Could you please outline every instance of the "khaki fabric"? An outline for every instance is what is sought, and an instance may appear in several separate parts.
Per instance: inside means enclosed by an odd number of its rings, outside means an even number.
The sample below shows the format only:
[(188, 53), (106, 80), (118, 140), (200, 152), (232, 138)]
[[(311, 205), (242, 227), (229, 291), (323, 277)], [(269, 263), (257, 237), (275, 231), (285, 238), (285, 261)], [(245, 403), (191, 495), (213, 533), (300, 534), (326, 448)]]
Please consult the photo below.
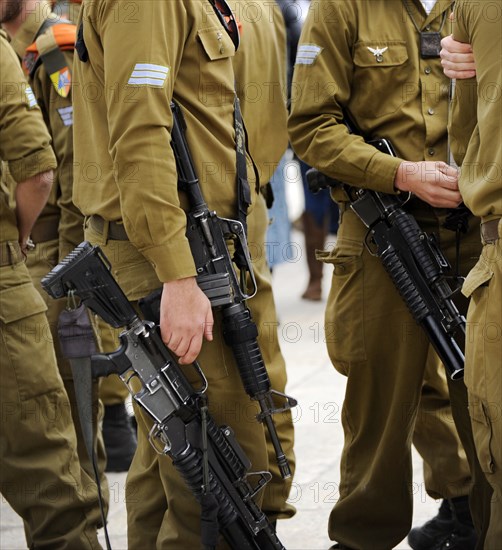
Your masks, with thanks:
[[(77, 436), (79, 458), (85, 472), (82, 476), (88, 486), (93, 487), (94, 471), (83, 439), (76, 401), (75, 390), (70, 364), (62, 355), (57, 332), (59, 314), (67, 305), (65, 300), (53, 301), (41, 288), (40, 281), (50, 270), (76, 246), (83, 241), (83, 216), (72, 203), (73, 172), (72, 96), (62, 97), (57, 91), (43, 62), (28, 79), (52, 139), (52, 146), (58, 162), (51, 194), (32, 231), (32, 239), (35, 243), (35, 249), (28, 253), (27, 263), (34, 285), (45, 299), (48, 309), (48, 317), (58, 365), (71, 405), (73, 418)], [(20, 60), (27, 56), (27, 49), (37, 38), (37, 45), (45, 38), (53, 39), (52, 32), (53, 26), (40, 35), (41, 27), (50, 19), (57, 17), (50, 12), (50, 3), (45, 1), (34, 11), (29, 12), (11, 43)], [(98, 429), (94, 431), (105, 509), (108, 505), (108, 483), (104, 473), (105, 457), (104, 443)], [(97, 428), (98, 423), (98, 383), (95, 381), (93, 391), (93, 421)], [(73, 50), (63, 51), (64, 60), (71, 71), (73, 63)]]
[[(313, 2), (300, 41), (293, 82), (292, 110), (289, 121), (290, 142), (302, 160), (335, 178), (357, 186), (392, 193), (395, 174), (401, 160), (447, 160), (447, 122), (449, 81), (443, 74), (439, 58), (420, 58), (418, 34), (401, 1), (354, 1), (318, 0)], [(325, 315), (329, 354), (335, 368), (348, 377), (342, 418), (345, 440), (341, 463), (340, 499), (333, 509), (329, 521), (329, 537), (352, 548), (390, 549), (405, 537), (411, 526), (412, 510), (411, 445), (430, 349), (426, 336), (410, 315), (379, 260), (370, 255), (364, 245), (367, 230), (351, 210), (343, 209), (335, 250), (322, 254), (321, 259), (333, 265), (333, 279)], [(473, 486), (470, 494), (473, 518), (480, 535), (480, 549), (487, 526), (491, 490), (482, 473), (475, 453), (467, 406), (467, 395), (464, 383), (448, 381), (452, 413), (470, 465)], [(414, 198), (407, 207), (425, 232), (435, 233), (451, 264), (455, 266), (455, 234), (442, 227), (447, 211), (430, 207)], [(413, 17), (421, 31), (439, 31), (444, 17), (443, 35), (452, 32), (448, 18), (452, 2), (438, 0), (428, 17), (419, 1), (407, 2)], [(459, 274), (467, 275), (479, 253), (479, 221), (470, 217), (468, 233), (460, 238)], [(399, 158), (393, 158), (378, 152), (342, 125), (342, 109), (348, 111), (366, 138), (383, 137), (390, 139)], [(439, 487), (443, 497), (458, 495), (466, 489), (466, 476), (459, 472)], [(457, 306), (465, 314), (468, 305), (457, 296)], [(451, 446), (445, 454), (457, 452)]]
[[(139, 2), (133, 20), (116, 22), (116, 10), (128, 10), (127, 1), (84, 3), (80, 16), (89, 59), (86, 63), (75, 61), (74, 114), (76, 165), (97, 164), (100, 176), (93, 181), (81, 170), (75, 170), (74, 199), (85, 215), (99, 215), (106, 220), (122, 222), (130, 241), (108, 240), (108, 223), (100, 234), (88, 223), (85, 229), (86, 238), (102, 247), (112, 265), (112, 273), (133, 302), (160, 286), (162, 282), (194, 275), (195, 270), (186, 236), (185, 197), (178, 195), (175, 163), (170, 144), (172, 118), (169, 103), (173, 97), (181, 105), (187, 125), (187, 138), (206, 201), (220, 216), (233, 217), (237, 212), (235, 134), (233, 122), (234, 99), (233, 44), (221, 25), (210, 3), (186, 0), (178, 2)], [(231, 351), (222, 342), (217, 314), (213, 342), (204, 344), (199, 358), (209, 382), (208, 396), (211, 412), (218, 424), (229, 423), (255, 469), (268, 469), (268, 458), (263, 427), (254, 420), (258, 408), (244, 392)], [(200, 508), (169, 460), (158, 460), (157, 484), (163, 486), (166, 504), (157, 537), (157, 548), (182, 549), (199, 547), (200, 543)], [(132, 468), (147, 468), (151, 465), (150, 448), (147, 439), (148, 421), (138, 414), (138, 447)], [(134, 532), (134, 501), (128, 498), (128, 533)], [(258, 182), (251, 180), (251, 214), (255, 207)], [(83, 90), (91, 82), (99, 94), (93, 101)], [(253, 175), (252, 163), (248, 158), (248, 175)], [(117, 101), (110, 88), (112, 82), (116, 87)], [(124, 62), (124, 47), (130, 54)], [(130, 496), (130, 480), (126, 488)]]
[[(34, 249), (27, 253), (26, 264), (31, 276), (33, 285), (43, 298), (47, 307), (47, 316), (50, 330), (50, 334), (56, 355), (57, 364), (70, 404), (70, 411), (77, 437), (77, 451), (83, 471), (81, 475), (86, 492), (90, 495), (94, 490), (95, 503), (97, 507), (97, 497), (93, 465), (87, 452), (82, 432), (77, 404), (75, 387), (71, 367), (68, 360), (63, 356), (58, 335), (59, 314), (69, 305), (66, 299), (54, 300), (43, 290), (40, 281), (58, 262), (60, 240), (53, 240), (36, 244)], [(106, 461), (106, 456), (103, 439), (99, 427), (99, 397), (98, 393), (99, 385), (98, 381), (94, 381), (92, 391), (92, 410), (95, 439), (95, 446), (102, 493), (105, 510), (107, 510), (109, 502), (109, 496), (108, 481), (104, 472)], [(100, 513), (98, 507), (95, 511), (101, 525)]]
[(463, 293), (471, 298), (467, 317), (468, 325), (466, 353), (466, 383), (469, 393), (469, 408), (473, 429), (475, 442), (481, 467), (494, 491), (491, 503), (491, 519), (484, 549), (495, 550), (499, 547), (502, 536), (502, 527), (499, 520), (502, 514), (502, 433), (500, 408), (502, 401), (502, 311), (501, 303), (502, 289), (502, 222), (499, 222), (499, 238), (495, 243), (485, 244), (478, 262), (466, 278), (463, 288)]
[[(109, 221), (122, 220), (130, 241), (138, 252), (138, 261), (148, 262), (152, 267), (141, 274), (147, 290), (153, 290), (162, 282), (194, 275), (195, 270), (185, 235), (185, 215), (178, 192), (175, 162), (169, 139), (172, 117), (169, 104), (173, 97), (181, 105), (188, 128), (187, 138), (208, 205), (224, 217), (234, 216), (236, 211), (235, 148), (233, 119), (234, 79), (232, 64), (235, 48), (226, 32), (222, 32), (220, 24), (210, 2), (158, 2), (145, 0), (137, 4), (138, 11), (130, 23), (113, 24), (116, 9), (127, 11), (126, 3), (100, 1), (82, 5), (83, 34), (91, 61), (75, 64), (74, 109), (74, 128), (93, 128), (93, 133), (76, 131), (74, 135), (78, 169), (74, 171), (74, 201), (85, 215), (97, 214)], [(162, 73), (156, 84), (135, 84), (134, 70), (143, 71), (144, 64)], [(133, 44), (130, 54), (124, 62), (125, 44)], [(256, 194), (255, 181), (250, 181), (252, 203)], [(95, 87), (96, 96), (92, 97), (84, 91), (91, 86)], [(254, 168), (248, 162), (248, 177), (253, 178)], [(84, 169), (96, 166), (93, 175)], [(108, 128), (102, 123), (108, 119)]]
[(469, 407), (474, 439), (481, 467), (494, 492), (491, 502), (491, 518), (484, 549), (497, 550), (502, 539), (502, 436), (501, 414), (502, 392), (502, 244), (502, 175), (500, 169), (502, 162), (502, 142), (500, 89), (502, 84), (501, 58), (502, 52), (502, 39), (501, 24), (502, 2), (479, 3), (460, 0), (455, 4), (455, 20), (453, 34), (456, 39), (471, 44), (476, 62), (476, 80), (457, 81), (450, 131), (452, 139), (452, 148), (461, 167), (460, 190), (467, 205), (486, 222), (494, 223), (498, 229), (498, 239), (493, 242), (484, 242), (478, 261), (465, 280), (462, 291), (470, 300), (467, 319), (466, 358), (466, 383), (469, 395)]
[[(4, 31), (0, 30), (0, 72), (2, 76), (2, 86), (0, 92), (1, 115), (0, 120), (0, 130), (3, 136), (0, 142), (0, 159), (7, 164), (7, 168), (15, 182), (21, 182), (39, 173), (56, 168), (56, 160), (50, 145), (50, 137), (40, 115), (40, 110), (32, 96), (32, 92), (23, 74), (15, 53), (9, 44)], [(2, 186), (0, 193), (0, 241), (18, 240), (18, 236), (14, 212), (9, 207), (9, 198)], [(23, 136), (30, 135), (32, 139), (26, 140)]]
[[(27, 538), (34, 547), (48, 547), (56, 549), (88, 549), (101, 548), (96, 537), (95, 488), (83, 484), (76, 448), (77, 444), (70, 413), (70, 405), (57, 367), (50, 329), (45, 312), (47, 308), (42, 298), (33, 285), (26, 265), (19, 260), (0, 268), (0, 399), (3, 410), (0, 426), (0, 481), (2, 494), (13, 508), (24, 519)], [(30, 110), (25, 81), (15, 54), (1, 32), (0, 39), (0, 87), (2, 91), (0, 106), (0, 160), (14, 161), (15, 169), (10, 171), (21, 181), (55, 166), (54, 156), (49, 146), (49, 136), (38, 108)], [(3, 192), (0, 223), (1, 241), (13, 250), (18, 238), (18, 232)], [(9, 84), (17, 90), (17, 94), (3, 95)], [(6, 240), (7, 235), (14, 235), (14, 241)]]
[[(58, 166), (55, 175), (53, 188), (47, 204), (39, 218), (39, 223), (50, 220), (56, 226), (59, 234), (60, 244), (59, 260), (63, 258), (76, 246), (82, 242), (83, 236), (83, 217), (72, 201), (73, 173), (72, 96), (71, 91), (67, 97), (62, 97), (57, 91), (43, 63), (41, 63), (29, 81), (43, 114), (45, 122), (52, 138), (52, 145), (57, 158)], [(29, 13), (12, 41), (12, 45), (21, 60), (26, 56), (26, 50), (34, 41), (42, 26), (48, 19), (58, 17), (50, 13), (50, 2), (41, 2), (42, 18), (37, 10)], [(73, 62), (74, 50), (62, 51), (66, 62), (71, 73)], [(53, 28), (49, 28), (41, 37), (50, 36)]]
[(500, 61), (502, 54), (502, 37), (500, 32), (502, 3), (497, 0), (489, 4), (484, 5), (468, 1), (462, 1), (456, 4), (455, 11), (456, 20), (453, 29), (454, 39), (472, 44), (475, 61), (483, 60), (481, 64), (476, 64), (476, 77), (468, 80), (457, 80), (453, 104), (450, 131), (452, 139), (452, 151), (456, 156), (456, 162), (463, 168), (459, 184), (464, 201), (475, 214), (487, 220), (500, 217), (502, 213), (502, 171), (500, 161), (502, 157), (502, 114), (501, 97), (502, 79), (500, 67)]
[(467, 495), (470, 491), (471, 481), (470, 471), (466, 456), (456, 428), (452, 414), (446, 372), (433, 348), (429, 348), (419, 406), (413, 436), (413, 443), (423, 459), (424, 483), (426, 493), (434, 499), (449, 498)]
[[(97, 507), (95, 486), (90, 480), (84, 481), (76, 450), (76, 437), (70, 413), (70, 404), (57, 368), (49, 326), (45, 314), (46, 307), (41, 295), (35, 290), (25, 264), (0, 268), (0, 344), (1, 358), (0, 376), (1, 401), (4, 409), (0, 429), (0, 479), (2, 494), (13, 508), (24, 520), (27, 537), (35, 547), (48, 547), (56, 549), (100, 549), (96, 534), (96, 524), (100, 521)], [(37, 358), (29, 363), (26, 357)]]
[[(313, 46), (321, 49), (310, 65), (304, 61), (295, 65), (289, 132), (292, 146), (302, 160), (329, 176), (351, 184), (394, 194), (394, 176), (401, 161), (441, 160), (446, 158), (446, 137), (448, 82), (437, 59), (421, 59), (419, 55), (419, 37), (400, 0), (368, 2), (361, 0), (350, 2), (331, 0), (313, 0), (298, 48)], [(437, 31), (441, 25), (442, 14), (451, 10), (452, 1), (439, 0), (427, 17), (419, 0), (407, 2), (419, 28)], [(392, 141), (399, 158), (393, 158), (364, 143), (360, 137), (350, 134), (342, 123), (342, 107), (347, 110), (367, 138), (384, 136)], [(368, 48), (385, 49), (381, 63)], [(449, 34), (450, 27), (447, 21), (442, 32)]]
[(248, 148), (257, 166), (261, 185), (269, 182), (288, 144), (286, 99), (287, 93), (286, 76), (287, 72), (286, 61), (286, 32), (284, 20), (280, 8), (273, 3), (262, 0), (255, 1), (245, 0), (230, 0), (229, 4), (241, 26), (241, 41), (233, 61), (235, 73), (237, 93), (240, 101), (248, 138)]

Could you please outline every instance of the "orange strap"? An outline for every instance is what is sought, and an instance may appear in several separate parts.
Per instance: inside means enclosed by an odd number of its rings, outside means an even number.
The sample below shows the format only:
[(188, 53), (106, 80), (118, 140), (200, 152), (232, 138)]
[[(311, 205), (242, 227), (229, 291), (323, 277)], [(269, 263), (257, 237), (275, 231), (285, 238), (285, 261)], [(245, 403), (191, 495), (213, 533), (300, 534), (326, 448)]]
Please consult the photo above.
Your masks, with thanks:
[[(59, 23), (51, 27), (56, 42), (61, 50), (73, 50), (75, 45), (76, 37), (76, 26), (72, 24), (66, 23)], [(35, 42), (26, 49), (26, 52), (31, 53), (38, 53), (36, 42)]]

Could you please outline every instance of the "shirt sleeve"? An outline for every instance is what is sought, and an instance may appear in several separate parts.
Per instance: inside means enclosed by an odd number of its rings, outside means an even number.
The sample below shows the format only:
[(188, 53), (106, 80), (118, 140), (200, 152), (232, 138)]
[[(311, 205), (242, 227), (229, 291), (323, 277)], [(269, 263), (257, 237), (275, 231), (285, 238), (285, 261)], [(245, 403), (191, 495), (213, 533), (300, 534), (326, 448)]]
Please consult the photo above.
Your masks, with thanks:
[(0, 103), (0, 158), (8, 163), (10, 173), (16, 182), (21, 182), (39, 173), (56, 168), (56, 160), (50, 145), (50, 136), (46, 128), (39, 108), (33, 93), (25, 79), (15, 53), (6, 40), (0, 36), (0, 75), (1, 80)]
[(314, 0), (299, 42), (292, 85), (291, 112), (288, 124), (291, 143), (300, 158), (326, 175), (353, 185), (387, 193), (395, 193), (394, 184), (395, 174), (402, 160), (377, 151), (374, 147), (367, 145), (361, 137), (350, 133), (342, 121), (351, 93), (353, 65), (352, 48), (356, 31), (354, 27), (356, 20), (352, 3), (330, 0)]
[[(452, 103), (450, 121), (448, 127), (451, 149), (455, 162), (460, 166), (462, 165), (470, 139), (477, 125), (477, 101), (478, 91), (476, 78), (455, 80), (455, 90)], [(455, 40), (466, 43), (470, 43), (471, 41), (466, 25), (468, 16), (467, 7), (463, 0), (458, 0), (455, 5), (455, 17), (453, 25), (453, 36)]]
[[(64, 97), (57, 92), (55, 87), (43, 64), (38, 69), (33, 79), (33, 91), (38, 100), (51, 135), (53, 147), (57, 159), (58, 167), (55, 173), (55, 184), (57, 188), (57, 204), (60, 209), (59, 233), (60, 237), (60, 258), (64, 257), (73, 248), (79, 245), (84, 240), (83, 223), (83, 216), (78, 208), (74, 205), (72, 197), (73, 181), (73, 109), (71, 95)], [(73, 59), (73, 52), (64, 52), (65, 58), (71, 71)]]
[(122, 217), (129, 239), (154, 267), (160, 280), (164, 282), (195, 275), (195, 268), (186, 235), (186, 216), (180, 205), (178, 193), (176, 165), (170, 142), (172, 119), (170, 103), (173, 97), (174, 84), (184, 47), (187, 19), (183, 2), (139, 2), (132, 21), (116, 23), (117, 14), (127, 14), (127, 2), (120, 1), (113, 3), (104, 3), (97, 22), (98, 33), (102, 41), (104, 57), (105, 92), (110, 142), (108, 146), (114, 165), (115, 180), (119, 190)]

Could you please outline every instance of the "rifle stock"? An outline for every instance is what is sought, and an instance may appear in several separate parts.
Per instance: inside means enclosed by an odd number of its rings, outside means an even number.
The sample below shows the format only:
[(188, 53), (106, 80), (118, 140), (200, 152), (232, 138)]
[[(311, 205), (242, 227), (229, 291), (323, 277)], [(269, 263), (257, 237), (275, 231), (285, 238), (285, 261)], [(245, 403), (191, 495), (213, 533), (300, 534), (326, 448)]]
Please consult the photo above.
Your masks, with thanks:
[[(120, 348), (113, 353), (99, 355), (92, 358), (94, 376), (118, 373), (128, 388), (134, 400), (153, 421), (153, 427), (150, 433), (150, 442), (159, 453), (168, 455), (202, 507), (202, 515), (210, 515), (215, 509), (220, 531), (233, 550), (285, 550), (272, 526), (253, 499), (271, 477), (268, 472), (250, 472), (250, 463), (228, 426), (218, 427), (207, 411), (205, 394), (207, 382), (197, 362), (192, 365), (200, 378), (200, 388), (194, 389), (176, 360), (161, 340), (158, 328), (153, 322), (141, 320), (113, 277), (106, 258), (99, 248), (84, 241), (42, 280), (42, 287), (55, 299), (70, 294), (80, 297), (83, 303), (114, 327), (125, 327), (120, 337)], [(201, 541), (208, 547), (215, 546), (214, 540), (204, 541), (204, 534)], [(253, 488), (248, 480), (251, 476), (255, 479)], [(139, 382), (140, 389), (130, 381)]]

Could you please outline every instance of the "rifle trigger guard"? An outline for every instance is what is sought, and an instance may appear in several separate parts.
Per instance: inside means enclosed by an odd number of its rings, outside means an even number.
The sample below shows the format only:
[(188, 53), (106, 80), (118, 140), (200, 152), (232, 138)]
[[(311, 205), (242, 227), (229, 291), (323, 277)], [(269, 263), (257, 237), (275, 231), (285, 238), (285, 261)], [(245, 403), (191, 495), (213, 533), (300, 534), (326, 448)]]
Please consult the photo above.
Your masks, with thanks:
[(254, 490), (243, 497), (244, 502), (254, 498), (266, 485), (272, 478), (272, 474), (267, 471), (258, 471), (256, 472), (250, 472), (245, 476), (246, 482), (250, 478), (254, 477), (258, 477), (258, 481)]
[(158, 424), (154, 424), (150, 430), (148, 437), (150, 443), (157, 454), (162, 455), (168, 454), (171, 449), (171, 444), (166, 438)]

